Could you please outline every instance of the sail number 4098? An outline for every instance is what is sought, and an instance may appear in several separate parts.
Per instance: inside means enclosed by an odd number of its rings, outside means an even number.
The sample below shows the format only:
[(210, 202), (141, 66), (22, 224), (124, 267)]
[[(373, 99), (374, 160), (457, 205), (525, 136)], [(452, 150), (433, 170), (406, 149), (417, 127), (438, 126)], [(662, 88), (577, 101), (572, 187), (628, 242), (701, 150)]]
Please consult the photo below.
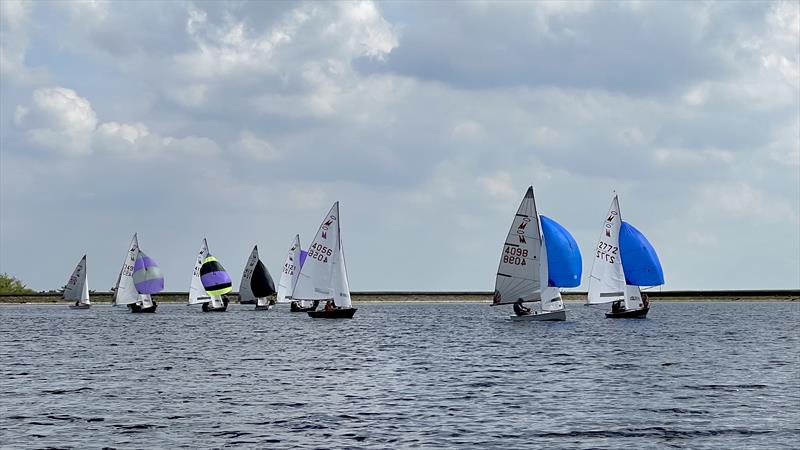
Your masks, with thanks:
[(525, 259), (528, 255), (528, 250), (523, 248), (507, 246), (504, 251), (502, 262), (505, 263), (517, 265), (526, 265), (526, 261)]
[(320, 244), (315, 243), (309, 250), (307, 257), (310, 258), (315, 259), (324, 263), (328, 263), (328, 257), (332, 255), (332, 249)]

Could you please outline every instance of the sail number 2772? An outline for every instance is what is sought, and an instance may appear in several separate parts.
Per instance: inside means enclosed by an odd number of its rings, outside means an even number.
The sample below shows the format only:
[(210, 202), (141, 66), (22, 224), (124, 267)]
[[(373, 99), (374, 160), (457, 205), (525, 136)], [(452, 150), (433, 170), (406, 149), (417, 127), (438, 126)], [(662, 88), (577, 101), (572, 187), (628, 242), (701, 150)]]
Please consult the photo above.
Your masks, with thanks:
[(523, 248), (507, 246), (506, 245), (502, 259), (502, 262), (515, 265), (526, 265), (525, 259), (528, 255), (528, 250)]
[(328, 263), (328, 257), (332, 255), (332, 249), (318, 243), (314, 243), (310, 249), (309, 249), (307, 257), (310, 258), (315, 259), (324, 263)]
[(600, 259), (609, 263), (614, 264), (616, 260), (616, 256), (618, 253), (618, 247), (611, 245), (601, 241), (598, 245), (598, 248), (596, 252), (596, 258)]

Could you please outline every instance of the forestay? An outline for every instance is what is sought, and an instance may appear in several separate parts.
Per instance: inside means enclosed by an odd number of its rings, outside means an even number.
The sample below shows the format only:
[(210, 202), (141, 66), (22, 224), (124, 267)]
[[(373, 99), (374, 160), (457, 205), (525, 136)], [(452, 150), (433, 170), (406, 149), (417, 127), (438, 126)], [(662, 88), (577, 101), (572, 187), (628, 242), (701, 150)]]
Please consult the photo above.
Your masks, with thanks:
[(80, 301), (81, 304), (90, 304), (88, 284), (88, 279), (86, 269), (86, 255), (84, 255), (75, 268), (66, 285), (64, 290), (63, 297), (65, 300), (76, 301)]
[(277, 292), (277, 303), (287, 303), (291, 301), (300, 270), (300, 259), (301, 251), (299, 235), (296, 235), (288, 251), (279, 282)]
[(598, 244), (595, 250), (595, 255), (589, 279), (589, 286), (587, 300), (587, 304), (601, 304), (621, 300), (625, 295), (625, 282), (619, 248), (619, 235), (621, 224), (621, 215), (617, 196), (615, 195), (605, 220)]
[(307, 257), (300, 271), (297, 283), (291, 298), (296, 300), (325, 300), (333, 298), (332, 285), (335, 252), (339, 247), (339, 205), (336, 201), (323, 221), (308, 251)]
[(519, 299), (526, 301), (540, 301), (541, 278), (540, 269), (541, 239), (534, 196), (532, 187), (529, 187), (516, 213), (504, 244), (497, 274), (494, 294), (493, 305), (507, 304), (514, 303)]

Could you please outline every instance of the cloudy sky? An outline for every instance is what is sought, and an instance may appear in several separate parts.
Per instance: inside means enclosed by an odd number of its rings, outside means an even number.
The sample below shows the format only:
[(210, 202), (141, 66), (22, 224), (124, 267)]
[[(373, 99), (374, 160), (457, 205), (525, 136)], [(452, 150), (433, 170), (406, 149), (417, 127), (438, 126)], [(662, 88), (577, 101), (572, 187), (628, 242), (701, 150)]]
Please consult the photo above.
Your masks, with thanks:
[(502, 242), (527, 185), (534, 185), (539, 210), (572, 231), (584, 253), (584, 280), (614, 190), (619, 193), (622, 216), (646, 234), (659, 253), (666, 275), (665, 289), (800, 288), (800, 10), (798, 2), (357, 2), (30, 2), (0, 1), (0, 268), (40, 290), (61, 287), (80, 258), (86, 252), (92, 289), (112, 288), (133, 231), (139, 233), (141, 247), (166, 270), (168, 290), (188, 290), (196, 252), (203, 237), (237, 281), (253, 244), (258, 244), (264, 263), (276, 275), (295, 232), (307, 246), (333, 201), (340, 200), (344, 243), (352, 290), (492, 290)]

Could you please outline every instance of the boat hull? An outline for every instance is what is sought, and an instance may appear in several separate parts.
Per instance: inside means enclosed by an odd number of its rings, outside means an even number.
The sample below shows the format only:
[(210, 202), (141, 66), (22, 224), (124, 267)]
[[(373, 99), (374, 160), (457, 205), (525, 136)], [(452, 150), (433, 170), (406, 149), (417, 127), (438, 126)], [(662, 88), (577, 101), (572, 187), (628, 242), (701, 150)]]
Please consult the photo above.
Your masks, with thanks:
[(128, 305), (131, 313), (155, 313), (158, 306), (156, 302), (153, 302), (152, 306), (148, 307), (144, 307), (141, 305), (136, 303)]
[(224, 312), (226, 311), (228, 306), (227, 302), (222, 304), (224, 305), (220, 307), (213, 307), (210, 302), (206, 303), (203, 303), (202, 307), (202, 311), (205, 312)]
[(240, 299), (239, 304), (256, 304), (256, 301), (254, 300), (241, 300)]
[(80, 305), (70, 305), (69, 308), (72, 309), (89, 309), (91, 305), (87, 304), (82, 304)]
[(256, 311), (267, 311), (271, 309), (272, 305), (256, 305), (255, 308)]
[(566, 321), (566, 310), (560, 310), (558, 311), (550, 311), (527, 315), (517, 316), (516, 315), (509, 317), (515, 321)]
[(317, 311), (308, 311), (307, 313), (310, 317), (315, 318), (340, 319), (347, 319), (352, 318), (357, 310), (357, 308), (344, 308), (340, 309), (335, 309), (327, 311), (323, 310)]
[(646, 318), (646, 316), (649, 311), (649, 307), (640, 309), (623, 311), (617, 312), (606, 312), (606, 318)]
[(308, 312), (315, 311), (318, 306), (318, 302), (316, 302), (310, 307), (304, 308), (300, 306), (297, 303), (293, 302), (290, 305), (290, 312)]

